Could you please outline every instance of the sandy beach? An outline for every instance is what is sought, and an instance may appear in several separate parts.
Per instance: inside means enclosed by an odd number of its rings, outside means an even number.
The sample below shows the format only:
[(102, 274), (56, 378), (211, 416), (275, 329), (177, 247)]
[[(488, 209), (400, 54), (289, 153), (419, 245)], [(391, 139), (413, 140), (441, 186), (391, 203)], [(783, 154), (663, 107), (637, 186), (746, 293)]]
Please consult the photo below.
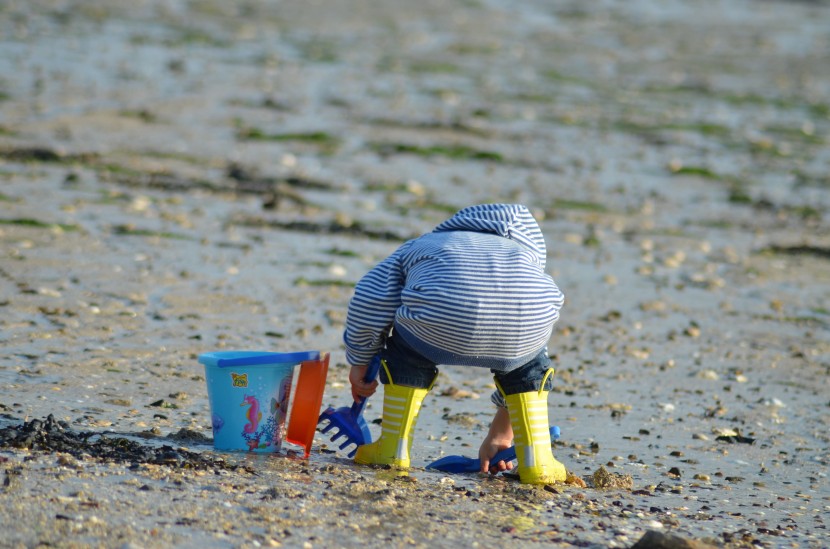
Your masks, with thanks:
[[(0, 547), (630, 547), (650, 531), (706, 547), (826, 547), (830, 514), (830, 171), (830, 3), (821, 1), (551, 2), (350, 2), (13, 0), (0, 5)], [(548, 411), (562, 431), (553, 451), (579, 482), (547, 486), (521, 486), (515, 476), (447, 475), (424, 467), (445, 454), (475, 456), (493, 413), (490, 372), (444, 367), (420, 415), (409, 474), (355, 465), (319, 432), (307, 461), (292, 448), (273, 456), (214, 452), (202, 353), (221, 350), (323, 351), (332, 353), (323, 406), (350, 404), (342, 331), (352, 287), (378, 260), (467, 205), (486, 202), (520, 202), (532, 209), (548, 241), (548, 269), (567, 297), (549, 347), (557, 371)], [(367, 404), (366, 417), (379, 433), (380, 393)], [(49, 425), (54, 438), (23, 437)]]

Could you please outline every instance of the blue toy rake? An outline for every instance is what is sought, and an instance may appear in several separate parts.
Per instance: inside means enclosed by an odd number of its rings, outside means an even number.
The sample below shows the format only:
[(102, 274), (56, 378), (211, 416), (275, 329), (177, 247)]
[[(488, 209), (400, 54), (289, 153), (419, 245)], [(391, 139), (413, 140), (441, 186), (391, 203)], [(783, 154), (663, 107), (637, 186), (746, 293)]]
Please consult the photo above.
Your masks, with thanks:
[[(333, 431), (331, 439), (333, 443), (345, 436), (345, 440), (338, 448), (343, 450), (352, 444), (356, 446), (349, 452), (348, 457), (354, 457), (358, 447), (372, 442), (370, 430), (363, 416), (367, 398), (361, 397), (349, 407), (334, 408), (330, 407), (321, 414), (318, 419), (318, 426), (327, 421), (327, 425), (321, 429), (321, 433), (326, 434)], [(373, 381), (379, 372), (381, 361), (379, 354), (374, 356), (370, 362), (363, 381), (369, 382)]]
[[(450, 455), (439, 459), (427, 465), (425, 469), (432, 469), (449, 473), (455, 473), (478, 472), (480, 468), (480, 459), (456, 455)], [(490, 463), (496, 463), (500, 461), (512, 461), (516, 459), (516, 453), (514, 445), (508, 448), (500, 451), (490, 460)], [(560, 429), (557, 425), (549, 428), (550, 435), (552, 440), (557, 440), (560, 436)]]

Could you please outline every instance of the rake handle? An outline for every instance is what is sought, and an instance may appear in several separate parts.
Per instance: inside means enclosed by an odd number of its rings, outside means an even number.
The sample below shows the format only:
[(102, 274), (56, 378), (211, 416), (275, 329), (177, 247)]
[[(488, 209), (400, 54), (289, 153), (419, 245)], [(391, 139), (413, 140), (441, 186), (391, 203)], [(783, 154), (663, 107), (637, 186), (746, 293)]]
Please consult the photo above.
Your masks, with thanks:
[[(365, 374), (364, 379), (365, 382), (371, 382), (377, 377), (381, 364), (380, 354), (378, 353), (371, 359)], [(354, 401), (350, 409), (351, 415), (356, 418), (362, 415), (366, 405), (367, 399), (366, 397), (359, 397), (359, 400)]]

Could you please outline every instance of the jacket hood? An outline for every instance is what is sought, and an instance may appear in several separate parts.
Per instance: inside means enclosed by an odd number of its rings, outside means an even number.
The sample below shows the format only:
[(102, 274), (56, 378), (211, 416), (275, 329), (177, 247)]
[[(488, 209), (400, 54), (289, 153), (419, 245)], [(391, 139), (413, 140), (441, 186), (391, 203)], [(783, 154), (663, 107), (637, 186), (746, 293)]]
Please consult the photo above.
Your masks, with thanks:
[(543, 269), (546, 263), (546, 248), (544, 238), (536, 221), (526, 206), (516, 204), (486, 204), (467, 207), (459, 211), (453, 216), (436, 227), (433, 232), (458, 231), (468, 231), (494, 234), (514, 241), (533, 251), (537, 256)]

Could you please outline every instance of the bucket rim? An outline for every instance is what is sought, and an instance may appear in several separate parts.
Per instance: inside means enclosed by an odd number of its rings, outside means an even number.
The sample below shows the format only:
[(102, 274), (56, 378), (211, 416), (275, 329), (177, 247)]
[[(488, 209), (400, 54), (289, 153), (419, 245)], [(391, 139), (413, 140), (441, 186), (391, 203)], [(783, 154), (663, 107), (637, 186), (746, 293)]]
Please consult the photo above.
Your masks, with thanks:
[(198, 358), (198, 362), (207, 366), (223, 368), (272, 364), (290, 364), (295, 365), (305, 361), (320, 360), (320, 351), (305, 351), (284, 353), (265, 351), (230, 351), (218, 351), (200, 354)]

